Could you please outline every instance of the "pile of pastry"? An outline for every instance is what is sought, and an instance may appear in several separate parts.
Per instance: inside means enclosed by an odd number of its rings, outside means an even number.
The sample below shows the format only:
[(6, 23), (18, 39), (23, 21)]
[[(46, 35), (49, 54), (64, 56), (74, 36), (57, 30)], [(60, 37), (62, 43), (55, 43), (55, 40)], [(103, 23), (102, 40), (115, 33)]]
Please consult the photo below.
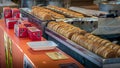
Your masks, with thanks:
[(84, 17), (84, 15), (80, 13), (67, 9), (55, 6), (53, 6), (49, 5), (48, 7), (47, 5), (47, 8), (52, 10), (63, 14), (69, 17), (78, 18)]
[(36, 16), (42, 20), (50, 20), (61, 19), (65, 18), (65, 16), (61, 14), (59, 14), (51, 10), (47, 9), (43, 7), (33, 6), (35, 7), (32, 7), (31, 15), (32, 14)]
[(109, 41), (93, 35), (89, 33), (88, 33), (85, 31), (77, 27), (75, 27), (71, 25), (64, 22), (49, 22), (47, 27), (52, 30), (53, 30), (63, 36), (69, 39), (83, 47), (95, 53), (104, 58), (115, 58), (120, 57), (120, 46), (112, 43)]

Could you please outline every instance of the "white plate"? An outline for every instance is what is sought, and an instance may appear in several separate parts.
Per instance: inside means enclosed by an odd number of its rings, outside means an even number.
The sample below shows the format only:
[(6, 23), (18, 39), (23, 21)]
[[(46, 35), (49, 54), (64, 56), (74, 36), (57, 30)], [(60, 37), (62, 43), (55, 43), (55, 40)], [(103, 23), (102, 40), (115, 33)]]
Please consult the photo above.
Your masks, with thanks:
[(57, 45), (57, 44), (52, 41), (37, 41), (35, 42), (27, 42), (27, 43), (31, 49), (32, 48), (34, 50), (48, 50), (55, 49)]

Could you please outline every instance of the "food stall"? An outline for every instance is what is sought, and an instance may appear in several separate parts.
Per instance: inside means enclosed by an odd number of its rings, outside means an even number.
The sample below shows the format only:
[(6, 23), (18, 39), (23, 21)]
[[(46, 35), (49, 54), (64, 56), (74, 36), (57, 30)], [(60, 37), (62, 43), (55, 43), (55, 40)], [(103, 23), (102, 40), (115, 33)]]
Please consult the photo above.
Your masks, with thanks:
[[(12, 8), (7, 7), (5, 8), (4, 9), (4, 19), (1, 19), (0, 22), (0, 32), (1, 36), (0, 43), (1, 41), (0, 48), (1, 46), (0, 53), (1, 54), (2, 54), (0, 58), (3, 57), (0, 61), (0, 68), (50, 68), (48, 67), (55, 68), (71, 67), (76, 68), (84, 68), (84, 66), (82, 65), (77, 61), (71, 57), (67, 54), (60, 50), (57, 46), (57, 44), (52, 41), (48, 41), (43, 37), (42, 36), (41, 30), (36, 27), (37, 26), (27, 21), (19, 21), (18, 19), (20, 16), (20, 14), (19, 9), (15, 8), (11, 11), (15, 13), (16, 14), (10, 15), (12, 14), (8, 12), (8, 10), (12, 10), (10, 9)], [(8, 15), (7, 16), (5, 12), (6, 10), (8, 13)], [(26, 29), (27, 29), (29, 33), (27, 33)], [(11, 18), (6, 18), (8, 17), (13, 17)], [(39, 47), (42, 46), (44, 47)], [(21, 22), (21, 24), (19, 23)]]
[[(49, 28), (50, 20), (49, 23), (47, 20), (46, 22), (47, 24), (43, 27), (45, 32), (45, 35), (47, 36), (45, 36), (47, 39), (55, 41), (59, 46), (58, 47), (65, 52), (74, 58), (81, 63), (86, 67), (89, 68), (93, 67), (94, 68), (108, 68), (108, 67), (110, 68), (111, 66), (115, 68), (118, 68), (119, 66), (119, 57), (117, 58), (113, 57), (115, 58), (109, 58), (101, 57), (101, 56), (94, 53), (94, 51), (90, 51), (88, 47), (88, 50), (86, 47), (82, 46), (82, 45), (86, 45), (87, 43), (88, 42), (86, 42), (81, 45), (82, 44), (78, 45), (80, 44), (76, 44), (76, 42), (72, 41), (68, 38), (65, 38), (68, 36), (63, 34), (65, 33), (62, 33), (58, 32), (60, 27), (59, 26)], [(97, 18), (93, 15), (94, 16), (89, 15), (91, 14), (85, 15), (87, 17), (83, 17), (81, 16), (80, 18), (76, 18), (72, 17), (75, 15), (72, 16), (72, 14), (70, 15), (66, 13), (66, 10), (68, 11), (70, 10), (65, 9), (61, 12), (61, 11), (63, 8), (60, 10), (59, 9), (57, 10), (58, 7), (55, 7), (47, 6), (47, 9), (49, 9), (58, 13), (65, 15), (67, 17), (64, 19), (57, 19), (52, 21), (57, 21), (59, 24), (59, 21), (63, 21), (73, 25), (79, 21), (87, 21), (87, 23), (89, 23), (94, 22), (91, 24), (89, 25), (93, 25), (92, 24), (97, 25), (93, 28), (96, 28), (98, 24), (96, 23), (100, 21), (97, 20), (99, 19)], [(32, 22), (34, 21), (38, 21), (36, 24), (42, 24), (44, 23), (45, 25), (45, 21), (39, 21), (37, 20), (40, 20), (39, 17), (29, 13), (29, 12), (24, 13), (26, 12), (24, 11), (32, 11), (29, 9), (21, 9), (21, 14), (22, 12), (23, 16), (25, 16), (31, 19), (30, 21)], [(89, 47), (92, 44), (88, 43)], [(101, 13), (101, 12), (97, 11), (96, 13), (99, 12), (98, 14)], [(113, 44), (109, 41), (110, 44), (115, 45)], [(117, 45), (118, 47), (114, 46), (117, 48), (119, 48), (119, 46)], [(102, 12), (103, 13), (107, 14), (106, 12)], [(106, 40), (104, 39), (100, 38), (102, 39), (100, 40)], [(91, 41), (92, 43), (94, 40), (92, 42), (92, 38)], [(98, 36), (97, 40), (99, 38)], [(97, 45), (99, 44), (94, 44)], [(38, 27), (40, 27), (39, 25)], [(80, 40), (82, 40), (81, 38)], [(58, 27), (58, 30), (57, 28)]]
[[(30, 6), (30, 8), (20, 8), (21, 16), (17, 15), (14, 17), (20, 17), (20, 19), (15, 26), (16, 27), (11, 27), (15, 29), (10, 29), (8, 21), (9, 22), (10, 22), (8, 18), (8, 20), (2, 19), (0, 21), (1, 25), (0, 26), (1, 39), (0, 41), (2, 46), (1, 47), (1, 52), (3, 55), (4, 59), (2, 59), (2, 61), (6, 60), (6, 67), (4, 63), (1, 67), (20, 68), (50, 68), (48, 67), (55, 68), (62, 68), (67, 66), (69, 68), (69, 67), (76, 68), (113, 68), (119, 68), (120, 66), (120, 47), (118, 43), (116, 43), (116, 41), (110, 39), (120, 38), (119, 27), (119, 17), (113, 14), (113, 15), (107, 12), (92, 10), (76, 7), (69, 7), (68, 9), (69, 4), (66, 8), (55, 6), (59, 4), (54, 4), (54, 6), (52, 5), (44, 6)], [(54, 41), (56, 45), (54, 49), (46, 50), (39, 50), (39, 47), (36, 46), (40, 46), (43, 42), (41, 41), (48, 41), (46, 40), (53, 41)], [(41, 33), (36, 33), (36, 36), (33, 32), (33, 36), (31, 30), (37, 29)], [(28, 33), (24, 33), (24, 35), (18, 34), (25, 31), (26, 32), (25, 24), (28, 30)], [(41, 37), (38, 42), (32, 40), (36, 40), (35, 36), (40, 37)], [(52, 1), (48, 4), (53, 4), (53, 2), (56, 2), (60, 0), (50, 0)], [(20, 28), (25, 28), (25, 29), (21, 29), (20, 33), (19, 30)], [(31, 24), (35, 28), (31, 28)], [(49, 49), (49, 47), (45, 47), (45, 49)], [(20, 25), (24, 23), (24, 26)], [(28, 37), (26, 37), (26, 34), (28, 34)], [(117, 40), (117, 42), (120, 42), (120, 40)], [(108, 35), (112, 33), (113, 35)], [(37, 48), (35, 50), (34, 47), (36, 47)], [(27, 20), (27, 22), (25, 21), (23, 20)]]

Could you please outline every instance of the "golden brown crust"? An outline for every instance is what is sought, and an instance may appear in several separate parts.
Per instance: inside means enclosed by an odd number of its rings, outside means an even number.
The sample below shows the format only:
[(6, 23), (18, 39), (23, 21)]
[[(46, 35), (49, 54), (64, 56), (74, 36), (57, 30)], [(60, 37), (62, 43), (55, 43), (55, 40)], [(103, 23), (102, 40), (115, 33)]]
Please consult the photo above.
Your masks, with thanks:
[(105, 52), (105, 50), (110, 49), (106, 47), (104, 47), (100, 50), (99, 55), (103, 56)]
[(78, 35), (77, 39), (78, 37), (77, 43), (84, 47), (85, 43), (84, 45), (86, 38), (82, 35)]
[(36, 16), (42, 20), (49, 20), (60, 19), (65, 18), (65, 16), (50, 10), (43, 7), (34, 6), (33, 8), (32, 6), (32, 9), (31, 14), (32, 14)]
[(103, 46), (101, 46), (94, 52), (97, 54), (98, 54), (100, 50)]
[(106, 43), (104, 46), (111, 48), (113, 48), (114, 47), (112, 43)]
[(106, 50), (106, 47), (104, 46), (102, 47), (101, 47), (97, 53), (97, 54), (101, 55), (101, 51), (102, 53), (105, 48)]
[(107, 49), (103, 55), (104, 58), (115, 58), (116, 56), (116, 52), (115, 54), (114, 50), (110, 49)]
[(65, 16), (74, 17), (80, 18), (78, 17), (84, 17), (84, 15), (80, 13), (75, 12), (64, 8), (62, 8), (55, 6), (47, 6), (47, 8), (61, 13), (67, 15)]
[(103, 46), (108, 43), (110, 42), (107, 40), (103, 40), (100, 44)]
[(86, 38), (90, 39), (95, 38), (95, 36), (91, 34), (92, 35), (90, 35)]
[(88, 48), (89, 43), (87, 42), (90, 41), (86, 39), (84, 45), (84, 46), (87, 50)]
[(71, 38), (74, 33), (74, 32), (71, 31), (73, 30), (67, 32), (67, 34), (66, 32), (64, 36), (68, 38), (68, 39), (72, 39)]
[(57, 31), (57, 29), (62, 25), (55, 25), (53, 30), (56, 31)]
[(101, 42), (105, 40), (101, 39), (98, 39), (100, 40), (97, 40), (98, 45), (100, 45)]
[(47, 26), (47, 27), (51, 29), (56, 25), (57, 25), (57, 23), (53, 21), (51, 22), (49, 22)]
[(72, 35), (71, 40), (75, 42), (77, 42), (75, 40), (76, 38), (79, 34), (80, 33), (76, 33)]
[(89, 45), (88, 46), (88, 50), (93, 51), (93, 46), (94, 46), (92, 41), (88, 41)]
[(85, 37), (89, 37), (87, 36), (91, 35), (91, 33), (87, 33), (86, 32)]
[(112, 49), (116, 52), (120, 49), (120, 46), (118, 45), (113, 45)]
[(95, 42), (94, 45), (93, 52), (95, 53), (98, 49), (99, 48), (103, 46), (97, 45)]

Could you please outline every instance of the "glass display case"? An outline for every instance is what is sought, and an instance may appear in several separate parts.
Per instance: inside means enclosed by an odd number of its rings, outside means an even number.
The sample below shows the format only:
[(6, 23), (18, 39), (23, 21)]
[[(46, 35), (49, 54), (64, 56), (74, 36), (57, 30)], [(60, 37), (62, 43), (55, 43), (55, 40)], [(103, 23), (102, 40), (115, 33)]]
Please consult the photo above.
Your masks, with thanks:
[(99, 6), (99, 10), (102, 11), (103, 11), (107, 12), (111, 14), (111, 13), (115, 15), (120, 16), (120, 0), (93, 0), (95, 1), (93, 2)]
[(33, 6), (38, 5), (46, 6), (47, 5), (52, 5), (62, 7), (68, 8), (69, 6), (70, 8), (71, 0), (21, 0), (21, 7), (25, 7), (30, 8)]
[(52, 5), (62, 7), (69, 8), (71, 4), (71, 0), (47, 0), (48, 5)]

